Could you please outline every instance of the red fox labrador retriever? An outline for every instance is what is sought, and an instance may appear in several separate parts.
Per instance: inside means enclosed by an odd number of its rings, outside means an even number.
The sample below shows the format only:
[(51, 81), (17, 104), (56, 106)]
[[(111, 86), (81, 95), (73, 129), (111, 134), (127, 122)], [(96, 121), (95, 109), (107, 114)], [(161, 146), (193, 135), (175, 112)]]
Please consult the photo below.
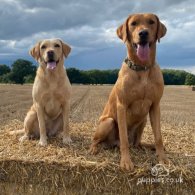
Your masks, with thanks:
[(117, 30), (117, 35), (126, 44), (127, 50), (127, 56), (123, 63), (119, 73), (118, 78), (111, 92), (107, 103), (99, 120), (99, 124), (96, 130), (90, 150), (92, 154), (97, 153), (97, 146), (100, 142), (104, 142), (111, 146), (120, 144), (120, 150), (121, 154), (120, 167), (127, 170), (132, 170), (134, 166), (131, 160), (129, 152), (129, 143), (137, 147), (141, 146), (141, 138), (145, 124), (146, 126), (147, 114), (149, 113), (152, 129), (154, 134), (156, 151), (158, 159), (161, 163), (166, 163), (168, 161), (165, 155), (161, 133), (160, 122), (160, 100), (162, 96), (164, 86), (163, 77), (160, 69), (155, 60), (156, 54), (156, 42), (166, 34), (166, 28), (155, 14), (145, 14), (138, 14), (130, 15), (126, 20)]
[(56, 135), (62, 131), (63, 141), (65, 143), (70, 143), (71, 139), (69, 135), (69, 110), (70, 104), (71, 86), (64, 67), (64, 57), (67, 57), (71, 50), (70, 46), (58, 39), (49, 39), (38, 42), (30, 51), (30, 54), (38, 61), (39, 65), (33, 86), (32, 94), (33, 100), (33, 104), (28, 112), (26, 117), (24, 121), (24, 130), (25, 134), (20, 138), (20, 141), (23, 141), (31, 137), (40, 137), (39, 145), (43, 146), (47, 146), (47, 137)]

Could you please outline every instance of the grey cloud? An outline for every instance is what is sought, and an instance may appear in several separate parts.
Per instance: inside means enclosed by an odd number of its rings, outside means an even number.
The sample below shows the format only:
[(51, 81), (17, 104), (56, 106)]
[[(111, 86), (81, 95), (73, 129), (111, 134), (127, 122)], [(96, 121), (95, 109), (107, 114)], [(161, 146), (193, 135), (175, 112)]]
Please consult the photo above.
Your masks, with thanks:
[[(169, 60), (173, 63), (182, 64), (195, 64), (195, 59), (191, 51), (195, 46), (192, 40), (195, 33), (195, 7), (194, 0), (161, 0), (157, 1), (149, 0), (140, 1), (134, 0), (106, 0), (102, 1), (98, 0), (55, 0), (1, 0), (0, 13), (0, 62), (5, 61), (9, 58), (13, 60), (17, 57), (23, 57), (27, 58), (29, 48), (38, 40), (46, 38), (58, 37), (68, 42), (73, 48), (70, 59), (66, 62), (73, 66), (84, 66), (91, 67), (88, 65), (95, 66), (105, 63), (107, 67), (117, 67), (125, 54), (125, 46), (117, 37), (115, 32), (117, 27), (123, 22), (130, 13), (143, 12), (152, 12), (157, 14), (163, 21), (169, 29), (167, 35), (158, 46), (159, 50), (159, 59), (164, 65), (168, 64)], [(183, 60), (178, 61), (178, 57), (183, 55)], [(113, 60), (112, 56), (116, 57)]]
[(1, 26), (0, 35), (1, 39), (19, 39), (25, 36), (29, 36), (35, 33), (46, 31), (51, 31), (56, 30), (73, 28), (78, 27), (85, 25), (96, 26), (94, 27), (101, 26), (105, 21), (114, 20), (121, 20), (121, 18), (125, 18), (129, 13), (146, 11), (149, 12), (160, 12), (165, 6), (169, 7), (174, 4), (178, 4), (183, 1), (156, 1), (146, 0), (145, 2), (137, 1), (119, 0), (107, 0), (103, 1), (91, 0), (69, 1), (57, 0), (59, 1), (47, 0), (48, 1), (40, 0), (26, 1), (20, 0), (16, 0), (8, 1), (2, 0), (0, 10), (1, 15), (0, 20)]

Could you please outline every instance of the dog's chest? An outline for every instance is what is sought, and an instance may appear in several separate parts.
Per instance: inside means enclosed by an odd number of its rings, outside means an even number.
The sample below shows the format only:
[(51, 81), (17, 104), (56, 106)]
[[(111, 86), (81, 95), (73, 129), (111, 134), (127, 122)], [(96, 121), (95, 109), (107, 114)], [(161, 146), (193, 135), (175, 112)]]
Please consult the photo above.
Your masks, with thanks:
[(63, 97), (61, 94), (54, 91), (49, 91), (43, 95), (43, 99), (41, 99), (45, 102), (43, 102), (44, 106), (44, 109), (47, 115), (51, 118), (56, 118), (62, 111), (62, 103), (63, 105), (62, 101)]
[(149, 80), (143, 80), (143, 81), (132, 86), (132, 87), (128, 92), (129, 101), (128, 104), (128, 108), (127, 112), (129, 116), (129, 117), (136, 118), (141, 118), (145, 117), (148, 113), (152, 104), (157, 97), (158, 90), (156, 85), (154, 84)]
[(135, 118), (137, 119), (145, 117), (147, 115), (152, 104), (152, 101), (149, 99), (140, 99), (135, 101), (131, 104), (130, 105), (127, 110), (127, 115), (128, 113), (129, 118)]

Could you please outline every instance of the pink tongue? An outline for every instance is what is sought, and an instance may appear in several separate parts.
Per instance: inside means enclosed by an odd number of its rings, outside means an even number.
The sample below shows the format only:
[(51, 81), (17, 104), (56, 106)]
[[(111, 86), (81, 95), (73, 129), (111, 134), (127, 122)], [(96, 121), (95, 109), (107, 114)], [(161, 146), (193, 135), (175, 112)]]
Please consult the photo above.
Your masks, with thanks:
[(48, 69), (52, 70), (56, 68), (56, 62), (47, 62), (47, 69)]
[(150, 53), (149, 47), (149, 43), (143, 46), (138, 44), (137, 47), (137, 54), (138, 58), (142, 61), (144, 61), (148, 60), (149, 56), (149, 51)]

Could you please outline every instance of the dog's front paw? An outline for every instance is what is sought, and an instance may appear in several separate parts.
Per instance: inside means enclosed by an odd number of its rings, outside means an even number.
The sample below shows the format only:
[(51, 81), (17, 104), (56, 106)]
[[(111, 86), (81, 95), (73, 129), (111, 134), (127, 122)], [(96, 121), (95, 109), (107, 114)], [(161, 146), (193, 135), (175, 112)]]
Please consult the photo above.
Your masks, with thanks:
[(159, 156), (158, 158), (159, 164), (168, 165), (172, 162), (164, 155), (163, 156)]
[(23, 141), (28, 140), (29, 137), (25, 134), (26, 135), (24, 135), (21, 137), (19, 139), (20, 142), (25, 142)]
[(72, 143), (72, 139), (68, 136), (69, 137), (63, 137), (63, 142), (64, 144), (68, 144), (68, 145)]
[(134, 165), (131, 160), (130, 157), (122, 157), (120, 162), (120, 166), (123, 170), (127, 170), (130, 171), (128, 170), (132, 171), (134, 169)]
[(47, 139), (45, 137), (44, 139), (40, 139), (38, 144), (40, 145), (38, 146), (44, 146), (42, 147), (47, 146)]
[(98, 149), (97, 146), (95, 146), (92, 144), (89, 150), (89, 153), (93, 155), (96, 155), (98, 153)]

